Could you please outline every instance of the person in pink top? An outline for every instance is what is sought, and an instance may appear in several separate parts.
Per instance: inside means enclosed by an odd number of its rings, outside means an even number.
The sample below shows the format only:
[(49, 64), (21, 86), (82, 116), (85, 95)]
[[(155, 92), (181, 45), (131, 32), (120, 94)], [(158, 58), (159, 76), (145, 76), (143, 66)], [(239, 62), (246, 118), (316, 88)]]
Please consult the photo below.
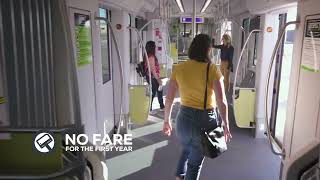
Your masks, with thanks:
[[(160, 104), (160, 109), (163, 110), (165, 106), (164, 107), (163, 99), (162, 82), (160, 78), (160, 66), (157, 58), (155, 54), (156, 46), (154, 41), (148, 41), (146, 44), (147, 58), (148, 56), (147, 60), (149, 61), (151, 71), (152, 85), (152, 99), (151, 104), (150, 111), (152, 111), (152, 103), (155, 96), (157, 95), (159, 104)], [(144, 57), (144, 63), (146, 71), (146, 72), (148, 72), (148, 65), (145, 56)], [(147, 73), (146, 78), (147, 81), (150, 85), (149, 78), (149, 74)]]

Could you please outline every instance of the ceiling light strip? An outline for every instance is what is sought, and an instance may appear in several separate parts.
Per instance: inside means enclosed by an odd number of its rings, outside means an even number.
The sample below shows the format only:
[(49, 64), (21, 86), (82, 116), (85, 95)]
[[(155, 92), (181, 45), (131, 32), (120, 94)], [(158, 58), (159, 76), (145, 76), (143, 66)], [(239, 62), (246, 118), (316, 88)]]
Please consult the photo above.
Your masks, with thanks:
[(182, 2), (182, 0), (175, 0), (181, 12), (185, 12), (184, 9)]
[(205, 11), (210, 4), (212, 0), (206, 0), (205, 4), (204, 5), (201, 10), (201, 13), (205, 12)]

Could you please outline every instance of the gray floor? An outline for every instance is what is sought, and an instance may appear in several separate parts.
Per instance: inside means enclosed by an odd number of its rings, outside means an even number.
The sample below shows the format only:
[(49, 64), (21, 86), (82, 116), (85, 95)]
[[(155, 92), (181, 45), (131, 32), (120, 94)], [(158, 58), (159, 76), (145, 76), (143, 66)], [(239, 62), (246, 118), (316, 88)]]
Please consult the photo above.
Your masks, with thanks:
[[(180, 154), (181, 148), (174, 134), (170, 137), (165, 136), (161, 133), (163, 112), (159, 112), (156, 116), (150, 117), (150, 121), (146, 125), (133, 127), (133, 131), (136, 136), (133, 142), (133, 152), (111, 152), (107, 154), (107, 165), (109, 169), (109, 180), (117, 179), (126, 180), (174, 180), (174, 175), (176, 164)], [(233, 137), (232, 141), (228, 145), (228, 151), (222, 155), (215, 159), (206, 159), (203, 165), (200, 180), (275, 180), (279, 179), (280, 159), (272, 154), (266, 139), (255, 139), (253, 136), (253, 130), (236, 128), (231, 105), (230, 107), (230, 121)], [(174, 107), (174, 111), (173, 116), (175, 116), (179, 107), (177, 102)]]

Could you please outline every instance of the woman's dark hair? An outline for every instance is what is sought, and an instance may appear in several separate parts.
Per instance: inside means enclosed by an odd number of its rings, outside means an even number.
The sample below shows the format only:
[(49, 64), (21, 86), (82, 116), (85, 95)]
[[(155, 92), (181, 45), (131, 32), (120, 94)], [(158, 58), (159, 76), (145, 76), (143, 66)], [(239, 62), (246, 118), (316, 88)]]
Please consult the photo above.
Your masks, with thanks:
[(211, 39), (209, 35), (205, 34), (198, 34), (200, 35), (196, 35), (191, 44), (189, 48), (188, 55), (188, 57), (192, 60), (194, 60), (202, 62), (209, 62), (210, 60), (210, 58), (208, 56), (208, 51), (211, 46)]
[[(146, 47), (147, 56), (150, 57), (148, 56), (153, 56), (155, 57), (155, 61), (158, 62), (158, 60), (155, 54), (156, 48), (155, 42), (153, 41), (148, 41), (146, 44), (145, 49)], [(143, 62), (146, 62), (146, 56), (144, 55), (143, 58)], [(143, 52), (143, 54), (146, 54), (144, 52)]]
[(148, 56), (153, 55), (155, 55), (155, 52), (156, 46), (154, 41), (148, 41), (146, 44), (146, 48), (145, 46)]

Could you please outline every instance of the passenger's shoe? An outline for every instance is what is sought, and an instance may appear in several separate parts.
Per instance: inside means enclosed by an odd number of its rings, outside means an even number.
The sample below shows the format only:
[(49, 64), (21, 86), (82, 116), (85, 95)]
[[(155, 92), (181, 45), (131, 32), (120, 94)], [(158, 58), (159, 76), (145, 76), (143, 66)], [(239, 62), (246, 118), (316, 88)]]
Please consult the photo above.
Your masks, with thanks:
[(159, 111), (163, 112), (165, 109), (166, 108), (161, 108)]
[(157, 111), (155, 110), (153, 110), (149, 112), (149, 115), (156, 115), (157, 113)]

